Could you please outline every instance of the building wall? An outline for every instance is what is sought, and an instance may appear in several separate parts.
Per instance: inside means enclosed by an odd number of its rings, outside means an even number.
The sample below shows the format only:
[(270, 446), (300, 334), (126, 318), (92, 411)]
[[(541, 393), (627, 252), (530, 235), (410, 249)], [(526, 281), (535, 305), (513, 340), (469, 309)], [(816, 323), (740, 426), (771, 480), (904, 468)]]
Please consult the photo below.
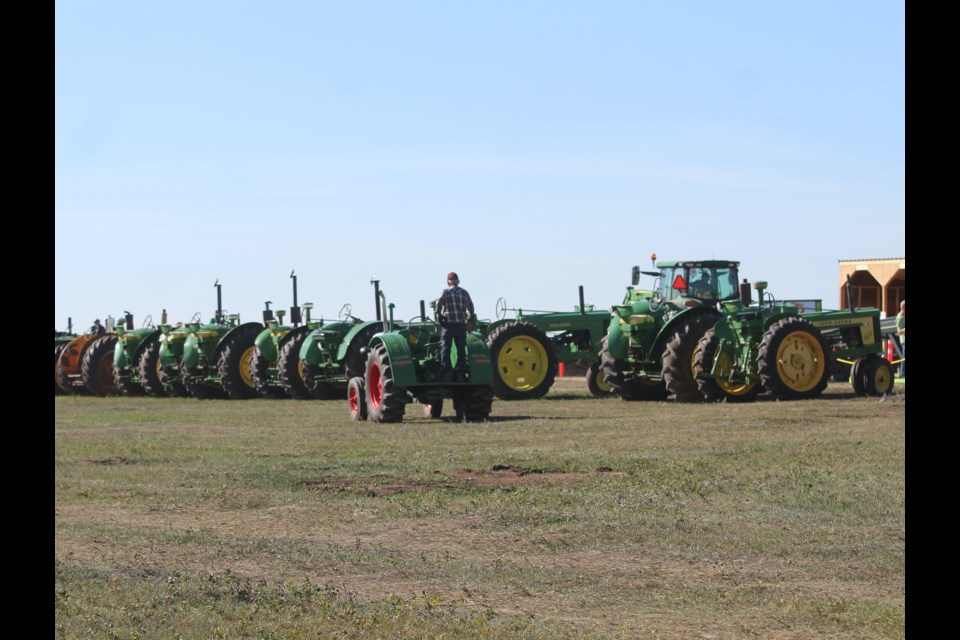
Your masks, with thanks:
[(905, 258), (889, 258), (883, 259), (840, 260), (838, 289), (839, 299), (839, 309), (850, 309), (847, 290), (848, 276), (854, 307), (878, 307), (884, 317), (892, 317), (897, 314), (900, 302), (905, 299)]

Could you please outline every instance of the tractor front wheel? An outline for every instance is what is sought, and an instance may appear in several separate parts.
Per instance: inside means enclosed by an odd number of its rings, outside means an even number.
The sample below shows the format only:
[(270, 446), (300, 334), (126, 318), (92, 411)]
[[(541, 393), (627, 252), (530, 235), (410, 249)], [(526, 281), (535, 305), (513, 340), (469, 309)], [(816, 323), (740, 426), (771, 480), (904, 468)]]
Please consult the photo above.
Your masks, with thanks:
[(406, 400), (404, 391), (394, 386), (392, 370), (386, 348), (382, 345), (377, 345), (368, 355), (364, 380), (366, 404), (368, 416), (371, 421), (379, 423), (401, 422), (404, 414)]
[(777, 400), (809, 399), (819, 397), (827, 386), (830, 372), (829, 351), (826, 342), (821, 333), (811, 322), (799, 317), (787, 317), (773, 324), (763, 336), (758, 351), (759, 372), (762, 384)]
[(864, 390), (866, 394), (873, 396), (883, 396), (892, 392), (894, 381), (894, 371), (892, 366), (885, 358), (878, 356), (874, 356), (868, 358), (862, 367), (860, 373), (864, 382)]
[(488, 419), (492, 407), (492, 403), (495, 395), (492, 387), (482, 386), (455, 388), (453, 395), (453, 404), (457, 421), (474, 422), (482, 422)]
[(348, 407), (350, 416), (353, 421), (365, 421), (368, 417), (364, 379), (358, 376), (350, 379), (347, 388), (347, 393)]
[(706, 400), (714, 402), (724, 401), (733, 403), (754, 402), (760, 391), (760, 385), (756, 383), (751, 384), (730, 382), (727, 380), (735, 362), (735, 358), (729, 352), (719, 349), (719, 342), (715, 330), (711, 327), (698, 342), (694, 357), (694, 372), (699, 390)]
[(504, 324), (493, 331), (486, 340), (495, 370), (493, 385), (495, 396), (505, 400), (537, 399), (545, 395), (554, 383), (557, 367), (557, 360), (554, 347), (544, 331), (528, 322), (515, 321)]
[(589, 366), (585, 376), (588, 389), (593, 396), (603, 397), (613, 395), (613, 388), (605, 381), (601, 363), (599, 359)]
[(262, 353), (259, 348), (255, 348), (251, 359), (250, 368), (252, 380), (257, 393), (261, 397), (267, 399), (281, 399), (286, 397), (285, 390), (281, 387), (271, 384), (270, 366), (271, 362)]

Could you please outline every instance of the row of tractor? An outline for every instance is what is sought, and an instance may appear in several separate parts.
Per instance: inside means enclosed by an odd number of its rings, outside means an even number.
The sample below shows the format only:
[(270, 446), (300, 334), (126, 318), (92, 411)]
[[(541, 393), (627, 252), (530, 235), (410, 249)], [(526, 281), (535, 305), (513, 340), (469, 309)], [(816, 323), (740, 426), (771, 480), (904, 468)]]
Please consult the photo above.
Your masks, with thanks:
[[(407, 403), (420, 403), (426, 416), (440, 417), (445, 399), (451, 400), (457, 419), (478, 420), (488, 417), (493, 400), (541, 399), (552, 387), (561, 364), (585, 366), (587, 387), (595, 396), (616, 395), (624, 400), (751, 401), (764, 391), (779, 400), (818, 398), (834, 370), (843, 365), (856, 394), (883, 395), (893, 390), (893, 367), (883, 356), (880, 310), (868, 308), (823, 312), (819, 301), (776, 301), (764, 282), (740, 281), (738, 261), (715, 260), (657, 262), (653, 255), (654, 272), (635, 267), (623, 302), (604, 311), (585, 304), (581, 286), (578, 306), (569, 312), (510, 309), (502, 298), (496, 304), (496, 320), (480, 320), (468, 335), (465, 353), (452, 355), (466, 360), (466, 374), (455, 380), (444, 379), (440, 356), (441, 328), (420, 301), (420, 314), (405, 322), (394, 319), (394, 308), (373, 279), (376, 319), (365, 321), (352, 315), (351, 305), (343, 305), (335, 320), (311, 319), (312, 304), (297, 305), (296, 275), (291, 274), (295, 298), (289, 316), (265, 303), (262, 322), (241, 322), (238, 315), (223, 312), (221, 284), (217, 280), (217, 311), (207, 323), (197, 314), (187, 323), (168, 324), (165, 311), (157, 325), (148, 317), (138, 329), (130, 312), (106, 334), (55, 332), (55, 390), (56, 394), (137, 395), (243, 399), (260, 398), (346, 399), (353, 420), (401, 421)], [(642, 274), (655, 278), (651, 289), (637, 289)]]

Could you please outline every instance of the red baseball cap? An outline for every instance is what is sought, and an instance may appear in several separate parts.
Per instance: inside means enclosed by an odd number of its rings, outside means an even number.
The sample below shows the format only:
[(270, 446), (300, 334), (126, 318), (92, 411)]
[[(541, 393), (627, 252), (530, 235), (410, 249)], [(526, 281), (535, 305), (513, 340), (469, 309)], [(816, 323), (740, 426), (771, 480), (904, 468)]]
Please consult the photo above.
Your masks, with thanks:
[(456, 272), (450, 272), (449, 274), (448, 272), (447, 280), (450, 281), (455, 281), (453, 280), (460, 281)]

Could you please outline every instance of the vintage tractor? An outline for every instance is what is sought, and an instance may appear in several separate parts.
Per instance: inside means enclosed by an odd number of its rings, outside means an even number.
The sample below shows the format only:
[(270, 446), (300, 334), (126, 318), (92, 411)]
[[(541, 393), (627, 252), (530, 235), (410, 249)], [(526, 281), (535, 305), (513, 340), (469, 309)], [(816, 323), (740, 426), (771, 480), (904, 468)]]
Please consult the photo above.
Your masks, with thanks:
[(72, 323), (72, 318), (68, 318), (68, 325), (66, 331), (55, 330), (55, 395), (65, 395), (67, 391), (61, 384), (58, 365), (60, 356), (67, 344), (78, 336), (73, 332)]
[(62, 347), (56, 361), (56, 377), (62, 390), (71, 395), (86, 395), (90, 394), (99, 396), (116, 395), (119, 391), (114, 381), (113, 358), (117, 335), (113, 330), (112, 322), (108, 319), (107, 326), (108, 332), (104, 334), (89, 332), (74, 337)]
[(387, 307), (384, 300), (382, 329), (373, 335), (359, 353), (366, 358), (363, 376), (352, 376), (348, 383), (348, 409), (352, 419), (387, 423), (402, 421), (407, 403), (420, 402), (426, 417), (440, 418), (445, 399), (451, 399), (457, 420), (472, 422), (486, 420), (490, 415), (493, 399), (493, 370), (490, 352), (481, 334), (474, 332), (467, 333), (466, 354), (452, 353), (454, 365), (459, 358), (466, 358), (466, 373), (455, 381), (444, 381), (440, 356), (440, 326), (426, 315), (422, 300), (420, 316), (400, 325), (393, 321), (393, 304)]
[[(123, 322), (117, 326), (117, 340), (114, 351), (113, 364), (115, 383), (120, 392), (126, 396), (142, 396), (147, 394), (157, 397), (167, 397), (167, 392), (163, 389), (160, 379), (159, 359), (151, 356), (158, 352), (161, 334), (160, 328), (154, 325), (151, 316), (147, 316), (140, 328), (134, 328), (133, 314), (125, 312)], [(152, 365), (144, 366), (144, 360), (149, 355), (152, 359)], [(161, 324), (166, 324), (166, 310), (161, 315)]]
[[(582, 285), (579, 289), (580, 305), (571, 312), (509, 310), (503, 297), (497, 301), (495, 322), (478, 322), (478, 329), (485, 338), (493, 360), (495, 371), (493, 384), (495, 395), (504, 400), (536, 399), (545, 395), (554, 383), (559, 363), (589, 362), (587, 377), (588, 388), (595, 395), (608, 395), (611, 390), (599, 375), (599, 358), (600, 346), (610, 321), (610, 313), (585, 305)], [(512, 311), (512, 317), (507, 317), (507, 311)]]
[[(633, 267), (632, 282), (622, 303), (611, 307), (612, 318), (602, 342), (600, 357), (604, 381), (624, 400), (664, 400), (672, 393), (678, 402), (690, 402), (703, 400), (694, 377), (692, 364), (694, 352), (700, 339), (722, 316), (716, 305), (725, 301), (739, 299), (738, 262), (726, 260), (689, 260), (657, 262), (655, 253), (650, 259), (658, 271), (641, 271), (638, 266)], [(635, 289), (642, 274), (656, 278), (652, 289)]]
[(258, 397), (251, 371), (251, 362), (255, 346), (255, 340), (264, 328), (260, 323), (241, 323), (238, 314), (227, 315), (223, 310), (221, 300), (221, 286), (218, 280), (215, 284), (218, 294), (217, 310), (210, 323), (202, 324), (197, 321), (185, 324), (189, 333), (184, 343), (182, 360), (180, 366), (181, 378), (191, 396), (201, 399), (215, 398), (248, 399)]
[(750, 286), (745, 279), (740, 288), (740, 299), (721, 303), (724, 316), (700, 340), (694, 355), (694, 368), (699, 389), (705, 398), (712, 401), (743, 402), (755, 400), (761, 391), (766, 390), (777, 400), (809, 399), (819, 397), (827, 386), (835, 360), (852, 364), (851, 381), (856, 394), (885, 395), (893, 386), (893, 368), (880, 354), (882, 349), (879, 309), (866, 308), (838, 311), (806, 310), (794, 301), (778, 301), (768, 292), (766, 282), (756, 282), (752, 287), (758, 291), (758, 304), (752, 305)]

